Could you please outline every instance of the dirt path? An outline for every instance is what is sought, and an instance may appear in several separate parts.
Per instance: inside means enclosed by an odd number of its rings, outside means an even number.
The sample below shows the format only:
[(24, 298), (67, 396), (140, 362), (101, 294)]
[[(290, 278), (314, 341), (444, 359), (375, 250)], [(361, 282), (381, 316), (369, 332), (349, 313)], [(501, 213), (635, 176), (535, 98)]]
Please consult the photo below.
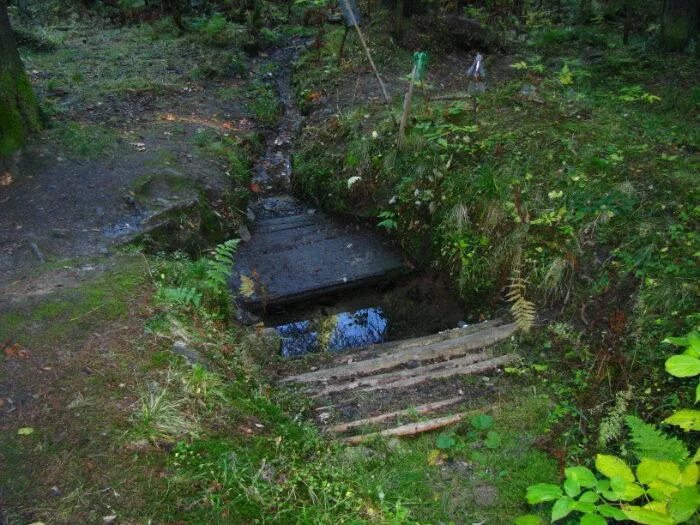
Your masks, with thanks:
[[(197, 244), (196, 235), (222, 234), (224, 220), (217, 224), (200, 224), (207, 219), (197, 208), (209, 208), (225, 215), (228, 195), (245, 180), (246, 174), (234, 174), (226, 157), (208, 147), (212, 142), (224, 144), (227, 140), (245, 150), (247, 137), (256, 131), (240, 77), (194, 79), (186, 59), (195, 61), (207, 51), (181, 40), (169, 40), (163, 46), (165, 69), (150, 70), (149, 56), (131, 56), (134, 77), (163, 87), (105, 89), (105, 83), (130, 80), (117, 50), (130, 52), (142, 38), (136, 29), (127, 28), (120, 33), (105, 30), (101, 33), (79, 28), (67, 34), (64, 48), (60, 53), (37, 53), (29, 57), (30, 72), (37, 89), (58, 111), (47, 130), (21, 153), (0, 187), (0, 283), (47, 262), (81, 256), (100, 255), (149, 231), (155, 239), (159, 229), (170, 229), (176, 219), (183, 223), (172, 232), (172, 247), (192, 248)], [(67, 89), (54, 85), (68, 75), (84, 79)], [(191, 57), (178, 56), (178, 49), (188, 46)], [(89, 70), (87, 55), (100, 67)], [(235, 230), (236, 218), (224, 217)], [(70, 57), (61, 61), (61, 54)]]

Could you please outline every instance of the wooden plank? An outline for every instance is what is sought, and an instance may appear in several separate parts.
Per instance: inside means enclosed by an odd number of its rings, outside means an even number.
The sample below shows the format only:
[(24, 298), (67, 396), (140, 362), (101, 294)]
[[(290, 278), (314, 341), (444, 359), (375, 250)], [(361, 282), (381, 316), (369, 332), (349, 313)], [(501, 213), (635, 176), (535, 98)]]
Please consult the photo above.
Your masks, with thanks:
[(458, 423), (467, 417), (476, 413), (482, 413), (488, 410), (485, 408), (451, 415), (420, 422), (407, 424), (373, 433), (347, 437), (340, 440), (347, 444), (352, 445), (359, 444), (378, 437), (387, 437), (392, 436), (396, 437), (411, 436), (445, 427), (446, 426)]
[(364, 391), (368, 389), (372, 390), (376, 387), (380, 388), (384, 386), (390, 389), (394, 382), (418, 376), (425, 376), (434, 372), (449, 369), (453, 369), (487, 360), (491, 357), (489, 353), (485, 352), (481, 352), (476, 354), (471, 354), (461, 358), (443, 361), (428, 365), (412, 368), (407, 368), (392, 372), (364, 377), (351, 381), (343, 382), (326, 386), (316, 392), (312, 397), (316, 397), (329, 394), (358, 388)]
[(279, 304), (321, 295), (349, 287), (367, 284), (406, 271), (400, 254), (383, 238), (367, 228), (339, 223), (322, 216), (308, 220), (298, 216), (289, 223), (279, 220), (265, 227), (265, 220), (259, 230), (254, 226), (252, 240), (240, 246), (236, 255), (232, 283), (234, 293), (238, 292), (242, 276), (253, 277), (256, 283), (256, 293), (249, 297), (238, 296), (244, 306), (250, 309), (259, 309), (266, 305)]
[(515, 354), (507, 354), (505, 355), (463, 366), (434, 371), (428, 374), (412, 377), (393, 382), (387, 385), (378, 385), (362, 388), (361, 391), (367, 392), (380, 389), (397, 388), (401, 388), (415, 385), (429, 380), (445, 378), (457, 375), (467, 375), (479, 372), (483, 372), (518, 360), (519, 356)]
[(501, 318), (485, 321), (480, 323), (459, 328), (450, 329), (430, 335), (373, 345), (337, 356), (330, 362), (334, 365), (338, 366), (355, 361), (387, 355), (400, 349), (403, 350), (410, 348), (421, 347), (431, 344), (458, 338), (468, 335), (496, 326), (505, 324), (505, 320)]
[(378, 357), (350, 363), (336, 367), (328, 368), (284, 378), (282, 381), (309, 382), (324, 381), (332, 379), (341, 379), (356, 376), (364, 376), (393, 368), (412, 361), (422, 362), (437, 359), (447, 359), (463, 355), (471, 350), (488, 346), (507, 338), (517, 330), (517, 326), (513, 323), (502, 326), (498, 326), (464, 336), (459, 338), (443, 341), (425, 346), (410, 347), (404, 350), (401, 349)]
[[(359, 385), (353, 385), (348, 388), (343, 388), (350, 383), (344, 383), (329, 386), (310, 395), (315, 398), (338, 392), (354, 389), (364, 392), (372, 392), (376, 390), (387, 390), (393, 388), (404, 388), (435, 379), (441, 379), (458, 375), (468, 375), (489, 370), (515, 361), (520, 358), (515, 354), (507, 354), (501, 356), (483, 360), (475, 363), (458, 359), (437, 364), (446, 365), (441, 368), (436, 368), (424, 373), (402, 378), (388, 383), (380, 380), (375, 382), (369, 381)], [(414, 370), (425, 370), (419, 368)]]
[(466, 399), (463, 395), (409, 408), (381, 414), (353, 421), (338, 424), (326, 429), (327, 432), (336, 433), (343, 433), (351, 429), (367, 425), (374, 424), (406, 415), (418, 414), (423, 415), (461, 402)]

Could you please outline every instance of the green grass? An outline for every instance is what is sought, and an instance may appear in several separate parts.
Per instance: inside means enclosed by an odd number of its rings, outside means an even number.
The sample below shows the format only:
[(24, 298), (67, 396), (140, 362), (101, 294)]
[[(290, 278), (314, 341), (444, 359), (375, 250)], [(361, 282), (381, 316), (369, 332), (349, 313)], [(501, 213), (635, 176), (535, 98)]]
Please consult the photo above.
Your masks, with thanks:
[[(447, 451), (436, 466), (429, 460), (436, 447), (436, 434), (399, 442), (377, 441), (359, 448), (348, 448), (328, 442), (309, 426), (291, 421), (271, 398), (251, 397), (252, 391), (231, 385), (224, 400), (237, 414), (237, 430), (247, 429), (253, 434), (233, 437), (217, 434), (180, 443), (168, 460), (171, 477), (171, 489), (185, 511), (162, 505), (155, 493), (153, 504), (165, 519), (196, 522), (249, 521), (264, 515), (269, 523), (388, 522), (404, 523), (487, 519), (494, 523), (508, 523), (523, 510), (522, 495), (528, 484), (555, 479), (556, 464), (544, 454), (522, 444), (540, 434), (548, 406), (547, 398), (540, 396), (526, 397), (496, 418), (495, 428), (503, 437), (502, 444), (494, 450), (484, 449), (481, 436), (473, 436), (467, 423), (449, 431), (456, 439), (455, 451)], [(482, 507), (474, 504), (474, 490), (487, 485), (496, 492), (495, 500)]]
[(113, 129), (94, 124), (75, 122), (60, 123), (55, 129), (50, 131), (50, 136), (59, 143), (66, 152), (73, 156), (81, 158), (93, 158), (109, 152), (115, 147), (117, 140), (117, 135)]
[[(687, 126), (689, 115), (696, 115), (699, 101), (692, 87), (684, 87), (699, 64), (689, 56), (670, 68), (664, 57), (636, 47), (609, 49), (604, 63), (585, 65), (556, 38), (551, 49), (533, 46), (549, 66), (493, 85), (480, 99), (477, 114), (467, 102), (428, 103), (415, 99), (405, 151), (395, 152), (396, 131), (385, 113), (360, 106), (334, 120), (305, 128), (295, 160), (296, 187), (302, 195), (327, 208), (367, 216), (390, 213), (399, 226), (394, 232), (409, 253), (426, 264), (436, 260), (450, 273), (466, 301), (491, 296), (507, 285), (514, 269), (520, 268), (529, 281), (528, 293), (542, 307), (555, 298), (581, 298), (590, 287), (580, 274), (617, 283), (629, 277), (640, 281), (639, 310), (635, 322), (656, 333), (656, 321), (671, 311), (664, 328), (689, 327), (698, 296), (697, 279), (697, 185), (691, 182), (700, 166), (698, 126)], [(299, 94), (320, 88), (332, 73), (320, 66), (313, 73), (299, 72), (297, 85)], [(522, 84), (536, 82), (539, 102), (527, 100), (519, 94)], [(677, 85), (647, 82), (649, 78), (675, 78)], [(612, 255), (600, 264), (594, 263), (596, 249)], [(363, 178), (349, 191), (346, 180), (356, 175)], [(610, 63), (621, 64), (619, 75), (610, 76)], [(572, 78), (563, 77), (562, 64), (567, 63)], [(305, 57), (310, 65), (313, 52)]]
[(141, 256), (120, 256), (118, 268), (102, 273), (97, 272), (94, 278), (88, 277), (87, 282), (78, 287), (67, 287), (48, 295), (35, 300), (30, 298), (17, 308), (4, 308), (0, 313), (0, 340), (9, 340), (19, 342), (28, 347), (37, 344), (45, 344), (51, 342), (59, 344), (84, 334), (93, 324), (106, 322), (125, 316), (128, 312), (136, 291), (145, 281), (145, 270)]

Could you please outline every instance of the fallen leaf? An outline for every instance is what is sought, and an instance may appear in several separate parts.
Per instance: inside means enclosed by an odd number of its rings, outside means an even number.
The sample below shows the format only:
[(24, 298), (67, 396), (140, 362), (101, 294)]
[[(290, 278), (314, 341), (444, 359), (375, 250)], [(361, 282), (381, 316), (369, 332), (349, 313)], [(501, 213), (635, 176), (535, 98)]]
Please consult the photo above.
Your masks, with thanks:
[(254, 182), (250, 184), (250, 191), (254, 193), (259, 193), (261, 190), (259, 184), (258, 184)]
[(11, 345), (6, 347), (5, 347), (4, 351), (5, 355), (9, 358), (16, 357), (26, 359), (29, 357), (29, 352), (22, 348), (19, 343), (15, 343)]
[(17, 434), (20, 435), (29, 435), (33, 433), (34, 431), (35, 430), (31, 427), (23, 427), (19, 429), (18, 430)]
[(432, 449), (428, 454), (427, 464), (431, 466), (442, 465), (446, 459), (446, 455), (441, 451), (437, 449)]
[(8, 186), (13, 182), (13, 178), (10, 172), (6, 171), (1, 177), (0, 175), (0, 186)]

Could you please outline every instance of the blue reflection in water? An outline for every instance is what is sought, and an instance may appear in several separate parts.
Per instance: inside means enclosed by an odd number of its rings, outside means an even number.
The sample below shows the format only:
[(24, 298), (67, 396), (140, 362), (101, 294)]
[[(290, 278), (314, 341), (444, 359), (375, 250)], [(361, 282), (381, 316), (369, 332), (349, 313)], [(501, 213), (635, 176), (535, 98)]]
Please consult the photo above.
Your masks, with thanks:
[[(327, 350), (333, 352), (383, 342), (386, 336), (388, 321), (381, 308), (368, 308), (349, 313), (341, 313), (317, 323), (301, 321), (275, 327), (282, 339), (281, 348), (282, 356), (291, 357), (322, 350)], [(326, 335), (319, 336), (321, 326), (331, 327)]]

